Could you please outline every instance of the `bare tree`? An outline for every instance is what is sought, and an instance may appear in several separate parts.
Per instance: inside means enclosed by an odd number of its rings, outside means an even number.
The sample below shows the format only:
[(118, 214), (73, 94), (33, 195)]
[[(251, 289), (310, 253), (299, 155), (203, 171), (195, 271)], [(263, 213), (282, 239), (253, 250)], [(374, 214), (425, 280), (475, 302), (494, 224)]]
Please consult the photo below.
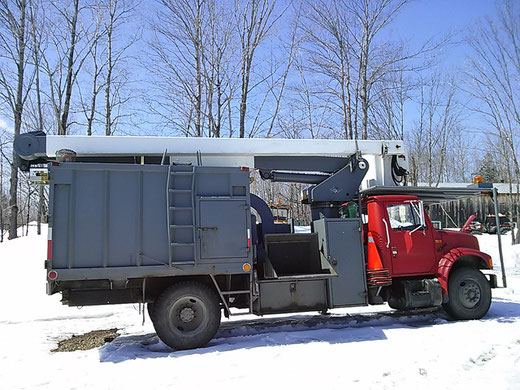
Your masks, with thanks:
[(369, 124), (372, 130), (372, 136), (377, 139), (404, 139), (405, 135), (405, 104), (411, 99), (413, 91), (418, 85), (408, 78), (404, 69), (399, 63), (397, 71), (391, 72), (376, 85), (374, 87), (374, 97), (369, 116)]
[[(42, 105), (42, 98), (40, 78), (41, 43), (43, 39), (42, 34), (41, 27), (38, 22), (38, 8), (39, 4), (34, 0), (29, 0), (30, 22), (30, 33), (32, 44), (32, 56), (35, 70), (34, 89), (36, 104), (36, 110), (37, 114), (36, 127), (37, 131), (44, 131), (44, 123)], [(37, 234), (41, 236), (41, 227), (44, 204), (44, 190), (43, 185), (40, 185), (38, 189), (38, 201), (37, 224)]]
[(236, 87), (236, 66), (233, 62), (233, 57), (235, 53), (235, 49), (233, 40), (236, 27), (234, 17), (237, 7), (229, 8), (217, 1), (208, 1), (207, 12), (207, 19), (204, 30), (206, 31), (204, 56), (202, 61), (203, 77), (205, 83), (206, 97), (205, 101), (204, 118), (207, 122), (208, 136), (221, 137), (227, 116), (229, 116), (228, 121), (229, 132), (232, 133), (232, 125), (229, 121), (232, 117), (230, 111)]
[(152, 112), (161, 117), (164, 123), (179, 130), (185, 135), (221, 137), (226, 126), (229, 136), (233, 135), (233, 108), (238, 82), (237, 38), (236, 34), (237, 26), (238, 1), (222, 2), (215, 0), (190, 1), (186, 0), (163, 0), (160, 5), (153, 27), (155, 37), (151, 43), (152, 55), (150, 67), (154, 75), (152, 82), (156, 85), (157, 96), (148, 100)]
[[(497, 15), (495, 19), (487, 18), (473, 30), (468, 42), (472, 50), (466, 75), (468, 79), (468, 91), (478, 103), (474, 105), (473, 110), (482, 116), (488, 125), (488, 132), (499, 138), (499, 145), (503, 145), (503, 156), (509, 156), (505, 159), (511, 162), (514, 181), (520, 183), (520, 167), (517, 155), (517, 144), (520, 131), (520, 87), (518, 81), (520, 77), (520, 26), (518, 22), (520, 15), (520, 8), (515, 1), (507, 0), (497, 6)], [(513, 216), (519, 223), (518, 207), (515, 203)], [(514, 242), (520, 242), (520, 236)]]
[[(203, 24), (207, 11), (207, 5), (205, 0), (160, 0), (160, 7), (153, 27), (155, 38), (151, 45), (154, 55), (154, 63), (153, 70), (156, 76), (161, 80), (158, 86), (162, 88), (171, 100), (171, 107), (165, 115), (174, 114), (170, 111), (181, 111), (185, 113), (182, 124), (177, 121), (176, 125), (183, 127), (186, 134), (197, 136), (203, 135), (202, 121), (203, 117), (203, 71), (202, 64), (204, 53), (203, 35), (204, 31)], [(188, 103), (181, 98), (186, 96)], [(154, 109), (156, 114), (161, 110)]]
[(241, 52), (241, 65), (240, 69), (241, 85), (241, 89), (239, 115), (239, 137), (244, 138), (246, 134), (245, 125), (247, 111), (248, 97), (251, 90), (251, 77), (255, 53), (261, 42), (265, 39), (275, 23), (282, 15), (283, 11), (277, 15), (274, 12), (276, 0), (246, 0), (243, 8), (238, 14), (239, 20), (237, 24), (240, 42)]
[[(11, 111), (14, 125), (13, 132), (14, 137), (19, 136), (22, 126), (22, 118), (24, 106), (30, 89), (31, 75), (27, 78), (26, 71), (29, 59), (27, 53), (29, 41), (28, 34), (28, 9), (27, 0), (10, 1), (6, 0), (0, 0), (0, 50), (1, 54), (0, 63), (0, 100), (9, 107)], [(9, 204), (10, 209), (9, 224), (9, 240), (17, 237), (18, 204), (17, 200), (18, 186), (18, 170), (17, 157), (13, 150), (11, 165)]]
[(377, 58), (379, 52), (382, 47), (376, 48), (376, 38), (384, 27), (389, 24), (408, 1), (409, 0), (361, 0), (353, 2), (351, 8), (354, 18), (357, 22), (359, 30), (358, 34), (354, 34), (354, 38), (359, 48), (358, 62), (359, 84), (359, 90), (361, 105), (361, 129), (362, 139), (368, 139), (368, 127), (370, 99), (370, 92), (371, 88), (378, 78), (388, 71), (390, 65), (403, 61), (407, 56), (402, 54), (400, 48), (390, 53), (387, 52), (384, 59)]
[(357, 138), (355, 102), (355, 97), (357, 93), (354, 73), (354, 45), (350, 28), (352, 16), (345, 7), (347, 2), (336, 1), (330, 2), (323, 1), (313, 2), (308, 1), (307, 5), (312, 10), (307, 15), (307, 21), (302, 25), (306, 43), (304, 49), (309, 58), (309, 70), (324, 76), (324, 80), (320, 82), (317, 88), (323, 96), (331, 95), (336, 98), (331, 101), (333, 110), (341, 117), (342, 138), (351, 139)]
[(49, 84), (48, 94), (55, 114), (58, 135), (63, 135), (67, 133), (71, 123), (70, 119), (72, 104), (72, 96), (80, 73), (95, 44), (100, 36), (95, 33), (96, 19), (93, 15), (93, 9), (91, 3), (80, 3), (80, 0), (70, 0), (68, 4), (59, 3), (54, 0), (49, 0), (49, 7), (45, 27), (49, 34), (49, 46), (42, 53), (42, 67), (47, 77)]
[[(86, 69), (86, 73), (89, 73), (91, 77), (90, 96), (83, 97), (82, 90), (87, 83), (83, 79), (82, 81), (76, 80), (81, 110), (85, 116), (86, 124), (86, 132), (88, 136), (92, 135), (95, 117), (98, 112), (97, 107), (97, 103), (98, 97), (104, 87), (104, 84), (101, 78), (106, 65), (103, 60), (103, 50), (100, 46), (100, 39), (96, 39), (93, 43), (90, 52), (89, 50), (90, 63), (87, 63)], [(101, 34), (106, 33), (100, 31), (103, 17), (101, 8), (95, 14), (95, 29), (93, 33), (101, 39)], [(90, 64), (91, 69), (88, 68)]]
[(407, 76), (411, 73), (419, 71), (430, 66), (432, 61), (429, 55), (446, 42), (444, 39), (438, 42), (428, 41), (414, 48), (401, 42), (392, 40), (383, 33), (410, 0), (350, 0), (312, 1), (308, 0), (305, 7), (310, 9), (302, 26), (305, 37), (304, 50), (308, 58), (307, 71), (312, 72), (317, 80), (314, 87), (323, 96), (323, 100), (330, 100), (330, 107), (339, 122), (337, 136), (353, 139), (361, 138), (366, 139), (380, 134), (383, 127), (392, 126), (391, 137), (404, 138), (404, 104), (409, 98), (410, 83)]
[(3, 142), (0, 142), (0, 243), (4, 241), (4, 230), (5, 226), (4, 217), (4, 169), (3, 146)]
[(407, 140), (409, 146), (411, 181), (416, 186), (419, 181), (426, 182), (430, 186), (437, 186), (442, 181), (448, 180), (447, 169), (448, 154), (450, 142), (455, 134), (461, 130), (462, 116), (462, 109), (456, 95), (456, 83), (452, 77), (433, 74), (429, 80), (420, 88), (419, 119), (412, 130)]
[(106, 38), (106, 49), (105, 54), (106, 76), (104, 81), (105, 99), (105, 135), (111, 135), (116, 131), (117, 125), (125, 115), (121, 113), (122, 108), (131, 98), (124, 92), (124, 88), (128, 83), (128, 78), (124, 65), (128, 58), (127, 52), (137, 41), (140, 37), (140, 29), (138, 29), (128, 36), (124, 38), (123, 29), (128, 23), (132, 17), (135, 7), (137, 3), (132, 0), (102, 0), (102, 9), (106, 15), (104, 26), (104, 31)]
[(78, 74), (74, 71), (75, 53), (78, 38), (77, 37), (77, 30), (79, 10), (79, 0), (73, 0), (73, 9), (71, 15), (66, 15), (67, 22), (69, 23), (70, 33), (70, 44), (67, 55), (65, 86), (63, 108), (60, 119), (58, 123), (58, 134), (66, 134), (66, 129), (67, 129), (73, 83), (73, 76)]
[[(274, 109), (269, 122), (269, 126), (266, 133), (266, 137), (270, 137), (272, 135), (278, 115), (281, 109), (282, 101), (287, 83), (288, 78), (299, 49), (301, 38), (298, 33), (302, 10), (302, 4), (300, 3), (298, 7), (294, 11), (294, 16), (290, 28), (290, 35), (288, 44), (284, 49), (287, 57), (281, 74), (274, 81), (270, 89), (273, 91), (274, 99)], [(278, 91), (274, 90), (277, 85)]]

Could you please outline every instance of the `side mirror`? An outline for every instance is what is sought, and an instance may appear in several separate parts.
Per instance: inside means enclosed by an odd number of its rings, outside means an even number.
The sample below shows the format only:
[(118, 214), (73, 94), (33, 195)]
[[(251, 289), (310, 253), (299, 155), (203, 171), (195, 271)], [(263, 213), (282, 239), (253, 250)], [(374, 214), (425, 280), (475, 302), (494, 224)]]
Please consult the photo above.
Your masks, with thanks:
[(419, 201), (419, 215), (421, 227), (427, 228), (426, 227), (425, 214), (424, 209), (424, 205), (423, 201)]
[(412, 208), (419, 218), (419, 225), (408, 233), (411, 235), (416, 231), (421, 229), (426, 228), (426, 225), (424, 213), (424, 205), (423, 201), (419, 201), (416, 203), (411, 202)]

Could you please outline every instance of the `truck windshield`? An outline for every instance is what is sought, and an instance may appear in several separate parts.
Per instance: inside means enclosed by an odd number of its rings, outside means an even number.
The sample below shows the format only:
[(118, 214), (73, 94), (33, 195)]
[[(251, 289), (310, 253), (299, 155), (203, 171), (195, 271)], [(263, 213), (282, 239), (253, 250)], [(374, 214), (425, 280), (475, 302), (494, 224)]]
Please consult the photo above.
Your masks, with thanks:
[(396, 205), (388, 205), (387, 209), (390, 222), (391, 228), (395, 230), (406, 230), (413, 229), (418, 226), (420, 222), (416, 213), (412, 208), (412, 204), (398, 204)]

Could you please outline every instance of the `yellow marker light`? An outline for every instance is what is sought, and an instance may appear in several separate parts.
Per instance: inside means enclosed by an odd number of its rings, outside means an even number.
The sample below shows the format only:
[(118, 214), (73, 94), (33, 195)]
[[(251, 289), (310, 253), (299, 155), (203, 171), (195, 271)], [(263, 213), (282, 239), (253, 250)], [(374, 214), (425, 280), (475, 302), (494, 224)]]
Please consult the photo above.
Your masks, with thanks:
[(251, 265), (248, 263), (244, 263), (242, 268), (244, 268), (242, 269), (246, 272), (249, 272), (251, 269)]
[(473, 182), (476, 183), (483, 183), (483, 179), (481, 175), (477, 175), (473, 177)]
[(493, 261), (491, 257), (489, 260), (490, 269), (493, 269)]

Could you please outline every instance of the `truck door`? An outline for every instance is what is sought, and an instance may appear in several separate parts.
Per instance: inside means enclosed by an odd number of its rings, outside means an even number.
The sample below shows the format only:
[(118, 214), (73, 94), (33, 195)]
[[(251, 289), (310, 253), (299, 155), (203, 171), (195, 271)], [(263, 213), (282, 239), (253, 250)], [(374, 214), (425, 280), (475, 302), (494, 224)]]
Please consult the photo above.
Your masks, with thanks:
[(423, 213), (422, 207), (420, 208), (418, 202), (409, 202), (411, 201), (398, 204), (387, 204), (386, 209), (388, 218), (389, 244), (391, 255), (393, 272), (393, 276), (428, 273), (432, 266), (432, 261), (435, 257), (432, 229), (421, 225), (420, 213)]

